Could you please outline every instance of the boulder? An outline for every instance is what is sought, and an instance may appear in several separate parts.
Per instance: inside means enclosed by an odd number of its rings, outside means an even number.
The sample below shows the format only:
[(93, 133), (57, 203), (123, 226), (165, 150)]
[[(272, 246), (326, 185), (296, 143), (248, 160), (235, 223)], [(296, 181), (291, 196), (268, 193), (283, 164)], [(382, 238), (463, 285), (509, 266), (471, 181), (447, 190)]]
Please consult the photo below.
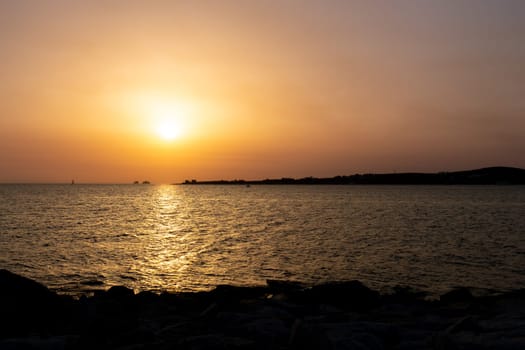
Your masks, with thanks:
[(133, 297), (134, 295), (134, 291), (124, 286), (113, 286), (106, 292), (106, 296), (109, 298), (117, 298), (115, 299), (122, 298)]
[(344, 306), (348, 308), (361, 311), (362, 310), (367, 310), (375, 306), (377, 306), (380, 300), (380, 294), (376, 291), (371, 290), (359, 281), (350, 281), (346, 282), (335, 282), (318, 285), (304, 291), (305, 296), (307, 301), (318, 304), (323, 303)]
[(57, 298), (56, 294), (52, 292), (45, 286), (33, 280), (13, 273), (4, 269), (0, 269), (0, 297), (3, 302), (9, 299), (10, 302), (17, 302), (26, 303), (46, 301)]
[(446, 303), (461, 303), (473, 301), (474, 297), (468, 288), (456, 288), (440, 296), (440, 301)]
[(66, 299), (60, 297), (41, 284), (32, 280), (18, 275), (6, 270), (0, 270), (0, 325), (0, 337), (16, 336), (29, 333), (35, 329), (39, 329), (49, 331), (58, 323), (62, 323), (65, 312)]
[(244, 287), (225, 285), (220, 285), (216, 287), (216, 288), (209, 292), (207, 296), (212, 299), (209, 301), (220, 303), (225, 303), (238, 302), (242, 300), (252, 299), (256, 299), (264, 296), (267, 291), (265, 287)]

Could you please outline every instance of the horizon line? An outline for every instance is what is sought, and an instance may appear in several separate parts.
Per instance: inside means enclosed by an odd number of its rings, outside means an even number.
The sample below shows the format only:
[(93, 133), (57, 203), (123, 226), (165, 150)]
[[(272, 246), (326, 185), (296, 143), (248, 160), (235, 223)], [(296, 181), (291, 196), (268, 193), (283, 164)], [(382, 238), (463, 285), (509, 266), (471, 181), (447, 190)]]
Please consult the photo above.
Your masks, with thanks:
[(248, 179), (248, 180), (240, 178), (232, 179), (196, 180), (198, 179), (186, 179), (181, 182), (149, 182), (149, 179), (147, 183), (133, 181), (103, 182), (77, 182), (76, 180), (70, 181), (26, 181), (0, 181), (0, 185), (72, 185), (70, 186), (79, 185), (179, 185), (194, 181), (198, 183), (213, 182), (255, 182), (269, 180), (277, 180), (290, 179), (294, 180), (313, 179), (330, 179), (340, 177), (344, 177), (360, 175), (392, 175), (415, 174), (432, 174), (455, 173), (477, 171), (489, 169), (512, 169), (525, 171), (525, 168), (510, 166), (490, 166), (486, 167), (476, 168), (461, 170), (446, 170), (430, 172), (406, 171), (399, 172), (395, 171), (389, 172), (358, 172), (347, 175), (337, 175), (325, 177), (308, 176), (300, 177), (279, 177), (260, 179)]

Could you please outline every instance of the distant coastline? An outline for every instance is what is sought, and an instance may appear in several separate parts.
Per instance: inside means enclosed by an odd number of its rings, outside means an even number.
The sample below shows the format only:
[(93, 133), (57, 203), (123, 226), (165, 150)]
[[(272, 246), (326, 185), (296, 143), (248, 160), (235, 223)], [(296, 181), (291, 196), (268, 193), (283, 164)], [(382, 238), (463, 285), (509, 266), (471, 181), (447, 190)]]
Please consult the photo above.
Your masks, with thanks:
[(230, 180), (214, 180), (208, 181), (186, 180), (181, 184), (186, 185), (288, 185), (292, 184), (303, 185), (358, 185), (362, 184), (381, 185), (457, 185), (521, 185), (525, 184), (525, 169), (510, 167), (488, 167), (479, 169), (449, 172), (425, 173), (411, 172), (401, 173), (357, 174), (345, 176), (337, 176), (326, 178), (307, 177), (298, 179), (292, 178), (269, 179), (259, 180), (244, 180), (240, 179)]

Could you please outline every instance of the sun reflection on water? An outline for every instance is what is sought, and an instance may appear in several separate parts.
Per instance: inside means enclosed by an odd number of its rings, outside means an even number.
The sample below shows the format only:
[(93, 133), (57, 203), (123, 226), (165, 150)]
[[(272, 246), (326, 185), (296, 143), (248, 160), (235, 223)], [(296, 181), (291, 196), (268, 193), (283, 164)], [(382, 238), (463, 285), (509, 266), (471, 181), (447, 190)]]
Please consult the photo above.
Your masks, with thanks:
[(218, 222), (213, 222), (214, 218), (220, 218), (220, 208), (211, 209), (219, 211), (211, 214), (207, 211), (216, 206), (206, 203), (209, 208), (203, 208), (203, 203), (198, 204), (200, 199), (187, 193), (179, 187), (170, 185), (156, 187), (151, 199), (149, 212), (146, 218), (148, 230), (142, 237), (141, 256), (136, 260), (132, 270), (140, 279), (137, 288), (146, 285), (151, 290), (183, 291), (208, 289), (215, 284), (218, 276), (228, 276), (230, 272), (220, 268), (218, 256), (225, 258), (225, 252), (217, 251), (217, 244), (220, 239), (216, 234), (217, 228), (221, 226)]
[(150, 229), (149, 233), (143, 236), (142, 256), (138, 260), (134, 268), (141, 275), (142, 283), (157, 287), (153, 289), (177, 289), (179, 276), (191, 268), (193, 254), (189, 248), (186, 237), (190, 234), (184, 221), (185, 213), (185, 207), (182, 199), (175, 186), (165, 185), (156, 187), (151, 199), (151, 208), (147, 219)]

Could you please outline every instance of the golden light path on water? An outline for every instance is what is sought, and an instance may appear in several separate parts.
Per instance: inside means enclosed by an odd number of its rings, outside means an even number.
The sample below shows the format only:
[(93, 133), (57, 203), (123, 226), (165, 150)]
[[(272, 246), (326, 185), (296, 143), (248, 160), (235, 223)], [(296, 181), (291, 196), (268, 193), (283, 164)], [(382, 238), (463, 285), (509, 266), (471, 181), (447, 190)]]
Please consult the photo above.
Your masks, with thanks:
[[(247, 261), (242, 262), (245, 256), (240, 250), (252, 244), (238, 241), (232, 242), (232, 238), (241, 236), (240, 232), (233, 230), (228, 226), (223, 226), (225, 218), (229, 223), (241, 219), (233, 206), (235, 201), (228, 203), (212, 198), (203, 199), (189, 195), (179, 187), (166, 185), (155, 187), (151, 200), (151, 208), (146, 217), (145, 234), (141, 236), (141, 256), (136, 259), (131, 269), (141, 280), (138, 287), (148, 286), (153, 289), (184, 290), (205, 290), (229, 280), (233, 281), (236, 277), (234, 271), (236, 267), (224, 262), (237, 259), (243, 266), (238, 266), (241, 271)], [(239, 255), (237, 258), (228, 255), (233, 253)], [(248, 276), (243, 282), (250, 281)], [(262, 282), (253, 280), (253, 283)]]
[(141, 272), (146, 284), (153, 286), (171, 286), (171, 289), (181, 289), (169, 276), (175, 275), (185, 275), (193, 263), (197, 252), (191, 250), (190, 243), (187, 238), (190, 233), (184, 233), (184, 220), (188, 218), (188, 207), (183, 204), (180, 196), (177, 196), (175, 186), (158, 186), (152, 199), (153, 205), (151, 215), (148, 219), (151, 230), (149, 234), (144, 237), (142, 256), (133, 268)]

